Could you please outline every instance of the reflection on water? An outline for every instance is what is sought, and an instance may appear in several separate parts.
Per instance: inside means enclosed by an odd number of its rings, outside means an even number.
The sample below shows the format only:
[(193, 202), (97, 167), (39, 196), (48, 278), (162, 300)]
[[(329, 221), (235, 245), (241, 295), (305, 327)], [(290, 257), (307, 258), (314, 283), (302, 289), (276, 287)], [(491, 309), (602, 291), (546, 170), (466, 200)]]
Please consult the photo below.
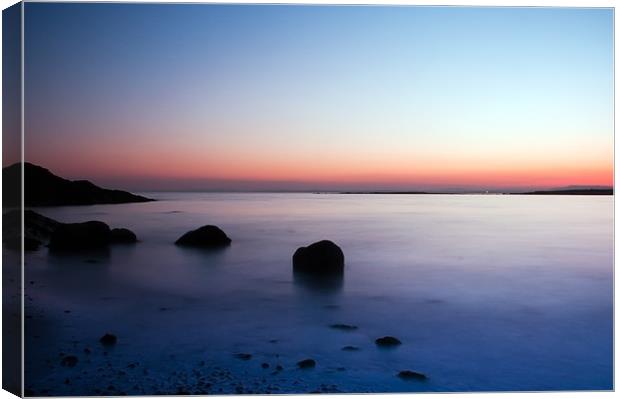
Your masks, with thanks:
[[(244, 381), (255, 381), (261, 393), (275, 383), (279, 393), (309, 392), (329, 383), (346, 392), (608, 389), (612, 388), (613, 202), (612, 197), (439, 196), (148, 193), (162, 200), (151, 203), (37, 209), (40, 213), (66, 223), (97, 219), (116, 227), (127, 227), (142, 241), (133, 246), (112, 246), (109, 252), (58, 256), (44, 248), (26, 255), (26, 275), (28, 300), (26, 386), (36, 390), (46, 389), (53, 394), (118, 394), (93, 390), (111, 385), (129, 394), (176, 393), (181, 373), (187, 384), (197, 380), (195, 366), (221, 367)], [(345, 273), (341, 279), (318, 280), (292, 273), (292, 257), (295, 249), (328, 237), (342, 248), (346, 258)], [(205, 224), (219, 225), (233, 241), (231, 246), (216, 252), (174, 246), (181, 234)], [(120, 339), (114, 351), (105, 356), (97, 341), (106, 332), (114, 332)], [(373, 340), (383, 336), (396, 336), (403, 344), (391, 351), (379, 351)], [(59, 353), (76, 353), (81, 360), (73, 370), (57, 366)], [(430, 377), (426, 382), (408, 381), (395, 377), (400, 370), (415, 370)], [(318, 365), (312, 370), (297, 371), (297, 361), (312, 357)], [(212, 385), (234, 394), (236, 388), (214, 379)], [(328, 327), (336, 323), (359, 327), (349, 332)], [(239, 360), (234, 353), (252, 354), (251, 360)], [(127, 364), (138, 362), (140, 366), (127, 371)], [(350, 345), (360, 350), (342, 351)], [(275, 365), (284, 369), (273, 375)], [(151, 379), (142, 376), (146, 367)]]
[(293, 270), (293, 278), (294, 284), (302, 289), (306, 289), (318, 294), (332, 294), (340, 292), (342, 290), (344, 282), (344, 274), (314, 275)]
[(111, 254), (109, 247), (102, 247), (98, 248), (92, 248), (76, 250), (70, 250), (54, 248), (48, 250), (49, 257), (51, 262), (61, 265), (67, 263), (71, 263), (75, 260), (80, 259), (87, 261), (91, 260), (91, 263), (97, 263), (108, 260)]

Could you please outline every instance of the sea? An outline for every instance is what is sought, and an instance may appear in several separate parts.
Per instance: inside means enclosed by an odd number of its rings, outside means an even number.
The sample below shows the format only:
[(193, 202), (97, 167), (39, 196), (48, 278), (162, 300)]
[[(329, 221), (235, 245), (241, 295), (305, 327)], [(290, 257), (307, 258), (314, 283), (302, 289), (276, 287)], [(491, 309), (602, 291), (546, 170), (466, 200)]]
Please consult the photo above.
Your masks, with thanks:
[[(341, 392), (347, 393), (613, 390), (613, 196), (440, 195), (280, 193), (140, 193), (158, 200), (149, 203), (31, 208), (60, 222), (104, 221), (112, 227), (130, 228), (139, 238), (138, 244), (112, 246), (109, 250), (66, 255), (51, 254), (46, 247), (25, 254), (25, 388), (35, 396), (95, 395), (218, 394)], [(311, 280), (293, 273), (292, 256), (297, 248), (325, 239), (335, 242), (345, 253), (345, 271), (341, 279)], [(183, 233), (208, 224), (220, 226), (233, 241), (229, 248), (213, 251), (179, 247), (173, 244)], [(379, 347), (374, 340), (384, 336), (395, 336), (402, 344), (392, 348)], [(107, 332), (118, 337), (117, 345), (105, 346), (98, 341)], [(427, 377), (410, 379), (398, 377), (406, 369)], [(315, 367), (299, 368), (298, 361), (314, 359)], [(71, 366), (65, 359), (73, 355), (78, 361)], [(340, 323), (351, 328), (333, 328)]]

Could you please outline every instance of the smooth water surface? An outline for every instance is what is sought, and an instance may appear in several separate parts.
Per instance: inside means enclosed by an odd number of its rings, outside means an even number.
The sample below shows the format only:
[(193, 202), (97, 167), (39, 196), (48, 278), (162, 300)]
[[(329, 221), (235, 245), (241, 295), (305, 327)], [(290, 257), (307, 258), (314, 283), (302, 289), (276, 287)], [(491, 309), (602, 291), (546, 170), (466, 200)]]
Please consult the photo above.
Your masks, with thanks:
[[(157, 203), (41, 208), (36, 211), (63, 222), (98, 220), (135, 231), (141, 243), (114, 247), (105, 252), (59, 256), (42, 249), (26, 255), (26, 387), (37, 395), (254, 392), (301, 393), (314, 391), (345, 392), (430, 391), (612, 390), (613, 300), (613, 197), (461, 195), (400, 195), (148, 193)], [(291, 258), (295, 248), (326, 238), (340, 245), (347, 258), (343, 280), (319, 284), (293, 276)], [(173, 243), (181, 234), (205, 224), (218, 224), (234, 241), (228, 249), (212, 252), (176, 247)], [(373, 340), (386, 334), (400, 338), (402, 346), (388, 350), (378, 348)], [(395, 375), (406, 368), (428, 375), (427, 381), (403, 381)], [(97, 339), (107, 331), (120, 338), (114, 348), (101, 347)], [(295, 363), (308, 357), (317, 361), (315, 369), (299, 370)], [(60, 360), (69, 353), (80, 359), (76, 367), (63, 367)], [(356, 326), (353, 332), (328, 327), (337, 322)], [(234, 357), (236, 353), (252, 354), (250, 361)], [(347, 345), (359, 347), (358, 351), (341, 351)]]

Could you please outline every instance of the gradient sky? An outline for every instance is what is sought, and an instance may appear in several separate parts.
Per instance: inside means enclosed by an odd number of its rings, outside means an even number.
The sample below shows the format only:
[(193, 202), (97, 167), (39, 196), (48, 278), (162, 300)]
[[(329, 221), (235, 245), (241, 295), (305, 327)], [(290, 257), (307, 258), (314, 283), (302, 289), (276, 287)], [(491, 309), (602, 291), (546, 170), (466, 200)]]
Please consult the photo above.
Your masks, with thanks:
[(67, 178), (87, 178), (100, 185), (137, 190), (172, 189), (212, 190), (431, 189), (461, 188), (484, 189), (613, 184), (613, 13), (612, 9), (282, 6), (78, 4), (25, 4), (25, 158)]

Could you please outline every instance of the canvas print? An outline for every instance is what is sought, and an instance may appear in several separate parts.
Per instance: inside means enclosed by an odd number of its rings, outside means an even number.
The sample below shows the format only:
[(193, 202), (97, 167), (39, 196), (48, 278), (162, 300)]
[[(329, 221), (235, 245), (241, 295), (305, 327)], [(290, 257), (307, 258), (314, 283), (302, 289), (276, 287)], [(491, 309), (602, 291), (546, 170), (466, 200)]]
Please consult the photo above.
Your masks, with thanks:
[(613, 9), (573, 7), (472, 7), (120, 3), (24, 3), (3, 10), (3, 383), (6, 390), (25, 396), (73, 396), (558, 391), (613, 391)]

